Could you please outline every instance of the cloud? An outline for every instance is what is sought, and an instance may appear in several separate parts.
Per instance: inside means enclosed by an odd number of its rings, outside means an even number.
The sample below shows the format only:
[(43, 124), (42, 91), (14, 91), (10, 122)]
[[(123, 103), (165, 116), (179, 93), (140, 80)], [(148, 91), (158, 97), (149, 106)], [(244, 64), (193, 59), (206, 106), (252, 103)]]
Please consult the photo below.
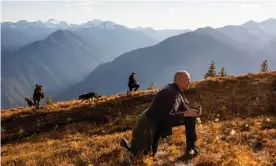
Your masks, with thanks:
[(176, 7), (171, 7), (173, 6), (169, 7), (169, 12), (172, 13), (177, 13), (178, 12), (178, 8)]
[(72, 9), (72, 5), (70, 4), (66, 4), (65, 7), (67, 9)]
[(99, 2), (87, 1), (82, 1), (77, 4), (82, 7), (83, 10), (89, 11), (93, 9), (92, 6), (93, 6)]
[(67, 9), (70, 10), (74, 7), (76, 7), (76, 5), (80, 7), (82, 9), (88, 11), (92, 10), (93, 5), (94, 5), (98, 2), (86, 1), (80, 1), (82, 2), (73, 3), (69, 3), (63, 6)]
[(92, 7), (87, 6), (82, 8), (85, 10), (88, 11), (92, 10)]
[(89, 1), (81, 1), (83, 2), (79, 2), (78, 5), (81, 6), (91, 6), (95, 4), (97, 4), (97, 2)]
[(242, 8), (247, 9), (260, 9), (261, 7), (255, 4), (242, 4)]

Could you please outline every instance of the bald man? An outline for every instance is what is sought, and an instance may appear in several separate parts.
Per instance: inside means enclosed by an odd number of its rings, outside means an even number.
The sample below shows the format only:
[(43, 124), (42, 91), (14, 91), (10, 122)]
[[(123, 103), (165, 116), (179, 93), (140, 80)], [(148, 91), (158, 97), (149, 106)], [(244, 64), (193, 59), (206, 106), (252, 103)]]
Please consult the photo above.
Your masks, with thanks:
[(125, 148), (132, 153), (133, 156), (135, 156), (140, 152), (144, 152), (144, 154), (148, 154), (151, 149), (154, 156), (157, 150), (157, 143), (161, 135), (163, 138), (172, 134), (172, 127), (181, 125), (185, 125), (186, 131), (186, 154), (191, 154), (192, 149), (195, 154), (199, 153), (195, 148), (196, 136), (196, 132), (195, 125), (196, 121), (195, 117), (199, 116), (201, 113), (201, 109), (190, 109), (185, 103), (182, 94), (184, 90), (188, 88), (191, 82), (189, 73), (185, 71), (177, 71), (174, 76), (173, 83), (167, 85), (155, 95), (151, 105), (144, 111), (138, 119), (133, 130), (132, 135), (131, 145), (128, 145), (128, 142), (124, 139), (121, 140), (120, 145)]

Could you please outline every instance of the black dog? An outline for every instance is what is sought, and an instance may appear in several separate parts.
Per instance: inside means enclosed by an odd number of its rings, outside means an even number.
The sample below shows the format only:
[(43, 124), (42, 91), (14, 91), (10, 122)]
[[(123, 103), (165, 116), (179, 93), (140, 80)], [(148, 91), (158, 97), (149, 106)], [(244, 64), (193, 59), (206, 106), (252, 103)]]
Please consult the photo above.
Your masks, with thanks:
[(100, 98), (101, 97), (98, 93), (92, 92), (89, 93), (81, 94), (78, 99), (87, 100), (91, 98)]
[(35, 104), (33, 100), (31, 98), (25, 97), (25, 99), (29, 107), (35, 106)]

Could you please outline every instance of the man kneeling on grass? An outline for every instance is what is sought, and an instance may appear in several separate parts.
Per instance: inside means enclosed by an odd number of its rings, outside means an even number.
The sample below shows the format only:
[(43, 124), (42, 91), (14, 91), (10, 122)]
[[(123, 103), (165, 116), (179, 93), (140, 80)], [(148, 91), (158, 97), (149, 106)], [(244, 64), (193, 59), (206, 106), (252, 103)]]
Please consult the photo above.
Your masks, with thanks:
[(138, 119), (132, 132), (132, 139), (130, 145), (128, 143), (124, 138), (121, 140), (120, 145), (130, 151), (133, 156), (137, 156), (138, 152), (144, 152), (145, 156), (151, 149), (153, 157), (157, 151), (158, 143), (159, 138), (168, 136), (172, 134), (172, 127), (176, 126), (185, 125), (186, 133), (186, 155), (192, 155), (194, 156), (198, 154), (198, 150), (195, 148), (196, 136), (196, 131), (195, 127), (196, 121), (196, 117), (201, 115), (201, 108), (191, 109), (187, 106), (184, 100), (182, 95), (184, 90), (188, 88), (191, 82), (189, 73), (185, 71), (177, 71), (174, 76), (174, 82), (166, 86), (156, 94), (151, 105), (142, 113)]

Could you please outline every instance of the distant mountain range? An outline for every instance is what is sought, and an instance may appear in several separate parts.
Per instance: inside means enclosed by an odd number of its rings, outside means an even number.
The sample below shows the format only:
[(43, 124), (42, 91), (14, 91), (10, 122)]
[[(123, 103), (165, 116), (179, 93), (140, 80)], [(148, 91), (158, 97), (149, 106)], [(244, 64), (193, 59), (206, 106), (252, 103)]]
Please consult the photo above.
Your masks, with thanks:
[(164, 40), (169, 37), (178, 35), (184, 33), (191, 31), (191, 30), (172, 29), (158, 30), (154, 30), (153, 28), (149, 27), (145, 28), (139, 27), (133, 29), (139, 32), (141, 32), (147, 35), (152, 38), (156, 39), (156, 40), (160, 41)]
[(247, 22), (239, 26), (227, 26), (220, 28), (216, 29), (221, 32), (230, 38), (234, 39), (235, 41), (240, 42), (244, 45), (245, 44), (255, 47), (261, 48), (262, 47), (269, 43), (273, 38), (275, 38), (276, 33), (272, 31), (273, 27), (273, 25), (275, 29), (275, 19), (270, 19), (259, 23), (252, 21)]
[[(125, 93), (127, 90), (127, 81), (129, 74), (133, 71), (137, 72), (137, 77), (142, 89), (146, 89), (152, 82), (158, 87), (163, 86), (172, 81), (174, 72), (181, 69), (189, 71), (191, 75), (192, 80), (202, 79), (204, 75), (208, 70), (209, 65), (211, 61), (215, 61), (217, 73), (223, 66), (228, 74), (235, 75), (251, 72), (258, 72), (263, 61), (268, 59), (269, 65), (269, 69), (276, 70), (276, 54), (275, 35), (269, 31), (273, 23), (276, 30), (276, 19), (267, 21), (269, 25), (267, 29), (261, 21), (260, 25), (260, 29), (248, 30), (243, 26), (249, 24), (247, 23), (240, 26), (227, 26), (216, 29), (210, 27), (200, 28), (194, 31), (171, 37), (155, 45), (135, 50), (122, 55), (111, 62), (99, 66), (86, 77), (83, 81), (68, 89), (64, 92), (57, 96), (57, 100), (63, 100), (76, 98), (79, 93), (94, 91), (104, 95), (112, 94), (121, 92)], [(260, 35), (263, 32), (264, 36)], [(256, 34), (257, 30), (259, 35)]]
[(71, 24), (51, 19), (45, 22), (39, 21), (35, 22), (19, 21), (15, 23), (7, 22), (1, 23), (2, 38), (2, 74), (1, 78), (2, 84), (2, 108), (26, 105), (23, 96), (31, 96), (35, 82), (45, 86), (46, 95), (58, 100), (62, 100), (75, 98), (81, 93), (93, 91), (103, 94), (111, 94), (127, 91), (127, 79), (130, 72), (135, 71), (142, 89), (147, 88), (152, 81), (157, 86), (162, 86), (171, 81), (173, 73), (179, 69), (189, 70), (193, 80), (202, 78), (212, 60), (215, 61), (218, 71), (223, 65), (229, 74), (237, 74), (258, 71), (263, 60), (268, 59), (270, 69), (276, 69), (276, 53), (275, 46), (276, 36), (273, 30), (276, 26), (275, 19), (270, 19), (259, 23), (251, 21), (239, 26), (227, 26), (216, 29), (210, 27), (200, 28), (194, 31), (188, 30), (154, 30), (150, 28), (137, 28), (131, 29), (110, 21), (93, 20), (81, 25)]
[(110, 21), (95, 20), (79, 25), (68, 24), (63, 21), (58, 21), (51, 19), (45, 22), (38, 21), (36, 22), (19, 21), (15, 23), (11, 22), (7, 22), (1, 23), (2, 43), (1, 47), (2, 63), (2, 108), (25, 105), (24, 96), (31, 96), (35, 83), (40, 83), (44, 85), (47, 95), (52, 96), (82, 80), (85, 77), (98, 65), (110, 61), (124, 53), (135, 49), (157, 44), (159, 41), (145, 34), (115, 23)]

